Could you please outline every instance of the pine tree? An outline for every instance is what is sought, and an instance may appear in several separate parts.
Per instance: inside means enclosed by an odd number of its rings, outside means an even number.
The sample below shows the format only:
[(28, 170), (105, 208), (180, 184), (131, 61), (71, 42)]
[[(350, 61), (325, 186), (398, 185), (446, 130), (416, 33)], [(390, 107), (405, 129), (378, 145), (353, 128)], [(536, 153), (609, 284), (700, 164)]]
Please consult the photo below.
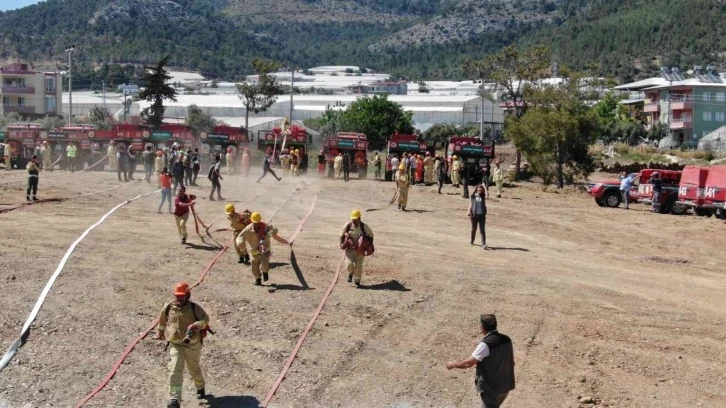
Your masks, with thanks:
[(164, 100), (176, 101), (176, 90), (167, 83), (172, 78), (165, 69), (169, 57), (164, 57), (153, 67), (146, 67), (145, 71), (141, 78), (142, 83), (145, 85), (145, 89), (139, 93), (139, 98), (153, 103), (149, 107), (145, 108), (141, 113), (142, 118), (146, 121), (148, 125), (157, 130), (161, 126), (166, 108), (163, 104)]

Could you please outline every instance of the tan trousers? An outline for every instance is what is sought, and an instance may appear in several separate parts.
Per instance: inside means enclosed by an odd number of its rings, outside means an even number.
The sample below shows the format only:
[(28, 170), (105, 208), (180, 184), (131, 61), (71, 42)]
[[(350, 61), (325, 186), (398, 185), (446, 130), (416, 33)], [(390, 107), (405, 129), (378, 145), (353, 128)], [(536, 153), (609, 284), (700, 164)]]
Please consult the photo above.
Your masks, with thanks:
[(44, 157), (43, 160), (43, 170), (48, 171), (50, 171), (52, 168), (52, 159), (49, 157)]
[(168, 366), (170, 398), (182, 402), (183, 373), (185, 362), (197, 390), (203, 389), (205, 385), (204, 377), (200, 365), (202, 345), (199, 343), (187, 345), (170, 344), (170, 355), (171, 359)]
[(109, 157), (109, 166), (111, 171), (117, 171), (118, 163), (118, 159), (116, 155), (114, 154), (111, 155), (107, 157)]
[(227, 175), (231, 175), (233, 172), (233, 163), (231, 162), (227, 162), (226, 169), (226, 173)]
[(496, 183), (497, 197), (501, 196), (502, 192), (503, 180), (498, 180), (494, 183)]
[(299, 164), (295, 164), (291, 165), (291, 170), (294, 175), (299, 175)]
[(239, 231), (235, 231), (233, 232), (234, 240), (234, 247), (236, 252), (238, 256), (246, 255), (247, 253), (247, 249), (245, 243), (244, 237), (241, 236), (241, 230)]
[(354, 250), (346, 250), (345, 254), (347, 261), (347, 268), (348, 274), (353, 276), (355, 282), (360, 283), (362, 277), (363, 271), (364, 255), (357, 255), (357, 252)]
[(399, 188), (398, 193), (398, 203), (401, 207), (405, 209), (407, 202), (409, 187), (407, 186), (405, 187)]
[(255, 278), (259, 278), (261, 276), (261, 272), (265, 273), (269, 272), (270, 267), (269, 263), (270, 259), (270, 253), (263, 255), (259, 254), (252, 254), (251, 266), (252, 272)]
[(339, 166), (335, 166), (334, 164), (334, 175), (336, 179), (340, 177), (341, 171), (341, 167)]
[(11, 158), (10, 154), (7, 154), (6, 157), (5, 161), (6, 165), (6, 170), (8, 170), (12, 169), (11, 164)]
[(451, 177), (452, 185), (457, 186), (460, 184), (460, 175), (458, 171), (451, 170)]
[(182, 216), (175, 216), (176, 224), (181, 238), (182, 238), (186, 239), (188, 235), (187, 234), (186, 224), (188, 220), (189, 216), (189, 213), (187, 213)]
[(433, 166), (425, 166), (424, 171), (424, 182), (428, 184), (430, 184), (434, 183)]

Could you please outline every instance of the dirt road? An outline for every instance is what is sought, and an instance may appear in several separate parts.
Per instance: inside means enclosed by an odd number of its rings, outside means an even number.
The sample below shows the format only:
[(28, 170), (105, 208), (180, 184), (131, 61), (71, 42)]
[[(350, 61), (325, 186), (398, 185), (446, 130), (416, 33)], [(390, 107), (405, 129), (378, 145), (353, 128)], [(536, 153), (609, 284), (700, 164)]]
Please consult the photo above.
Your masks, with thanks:
[[(504, 198), (488, 200), (488, 252), (468, 244), (467, 202), (449, 186), (441, 196), (431, 187), (412, 187), (408, 213), (385, 205), (393, 192), (392, 183), (354, 180), (348, 183), (310, 178), (263, 179), (262, 184), (233, 175), (223, 181), (223, 195), (238, 205), (262, 212), (263, 219), (280, 209), (272, 222), (284, 237), (291, 235), (318, 193), (316, 208), (295, 243), (293, 258), (289, 248), (275, 244), (270, 285), (255, 287), (248, 267), (237, 264), (233, 249), (222, 256), (192, 298), (205, 307), (218, 334), (205, 342), (203, 360), (212, 407), (256, 406), (265, 397), (331, 281), (341, 256), (336, 240), (352, 208), (365, 209), (364, 219), (376, 233), (376, 255), (367, 259), (362, 289), (354, 289), (342, 276), (271, 406), (286, 407), (479, 407), (472, 371), (446, 371), (445, 361), (470, 355), (479, 339), (478, 318), (481, 313), (496, 312), (501, 331), (513, 337), (518, 385), (502, 407), (726, 407), (726, 356), (724, 314), (726, 224), (712, 219), (650, 214), (643, 205), (629, 211), (599, 208), (583, 194), (551, 194), (532, 184), (506, 190)], [(157, 215), (158, 194), (122, 207), (78, 246), (41, 310), (27, 342), (0, 376), (0, 407), (71, 407), (96, 386), (130, 341), (157, 316), (176, 280), (194, 281), (217, 250), (192, 235), (189, 246), (180, 245), (171, 215)], [(101, 194), (23, 208), (0, 215), (0, 282), (2, 286), (0, 344), (3, 353), (17, 335), (40, 291), (72, 241), (109, 209), (128, 198), (154, 189), (143, 182), (132, 182)], [(166, 354), (161, 343), (147, 338), (140, 343), (105, 389), (86, 406), (162, 407), (167, 400)], [(40, 198), (68, 197), (117, 186), (112, 173), (54, 173), (42, 175)], [(6, 172), (0, 181), (0, 204), (22, 203), (24, 186), (19, 172)], [(224, 202), (207, 201), (208, 186), (190, 190), (201, 197), (196, 209), (207, 223), (223, 213)], [(193, 400), (193, 385), (186, 374), (184, 397)], [(216, 241), (228, 243), (230, 232), (216, 232)], [(596, 404), (580, 404), (580, 397), (591, 397)], [(227, 226), (221, 217), (212, 229)]]

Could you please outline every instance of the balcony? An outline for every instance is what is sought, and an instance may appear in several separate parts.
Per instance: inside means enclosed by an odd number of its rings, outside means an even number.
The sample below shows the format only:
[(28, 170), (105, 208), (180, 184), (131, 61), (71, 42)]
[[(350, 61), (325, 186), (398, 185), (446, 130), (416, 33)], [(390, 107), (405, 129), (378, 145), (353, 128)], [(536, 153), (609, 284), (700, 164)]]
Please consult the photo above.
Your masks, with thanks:
[(690, 96), (686, 96), (680, 97), (677, 96), (672, 98), (670, 104), (670, 108), (672, 111), (683, 110), (691, 110), (693, 107), (693, 100)]
[(0, 93), (9, 94), (35, 94), (35, 88), (22, 85), (6, 85), (0, 85)]
[(8, 113), (10, 112), (14, 112), (22, 114), (35, 114), (35, 107), (30, 106), (12, 105), (3, 105), (4, 112)]
[(670, 124), (670, 129), (676, 130), (679, 129), (688, 129), (692, 128), (692, 119), (689, 117), (683, 117), (681, 118), (677, 118), (672, 120)]
[(655, 113), (659, 112), (660, 108), (660, 104), (659, 102), (655, 102), (653, 103), (649, 103), (644, 105), (644, 112), (649, 113)]

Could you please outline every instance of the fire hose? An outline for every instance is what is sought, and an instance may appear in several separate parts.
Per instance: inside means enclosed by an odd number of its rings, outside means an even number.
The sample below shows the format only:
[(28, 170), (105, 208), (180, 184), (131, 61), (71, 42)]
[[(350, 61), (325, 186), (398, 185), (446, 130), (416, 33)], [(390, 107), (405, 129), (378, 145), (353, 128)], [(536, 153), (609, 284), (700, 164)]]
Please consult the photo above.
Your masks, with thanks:
[(96, 223), (92, 225), (82, 233), (80, 237), (73, 242), (61, 260), (55, 271), (46, 284), (35, 304), (29, 316), (21, 330), (20, 335), (11, 345), (0, 361), (0, 372), (4, 369), (21, 346), (25, 344), (30, 333), (30, 326), (35, 319), (47, 296), (55, 281), (63, 270), (68, 260), (78, 245), (90, 232), (101, 224), (112, 214), (120, 208), (140, 198), (153, 194), (158, 191), (155, 191), (139, 195), (131, 199), (126, 200), (113, 208), (99, 219)]
[(102, 159), (82, 170), (80, 171), (85, 171), (89, 170), (94, 167), (100, 164), (109, 157), (107, 155), (102, 158)]
[[(112, 368), (95, 388), (85, 396), (73, 408), (80, 408), (103, 389), (114, 376), (127, 357), (133, 350), (137, 344), (147, 336), (158, 324), (158, 317), (147, 328), (128, 344), (126, 348)], [(228, 250), (232, 240), (230, 240), (210, 261), (208, 265), (203, 269), (198, 279), (190, 288), (200, 285), (208, 273), (222, 255)], [(312, 212), (316, 201), (315, 199), (312, 204), (311, 209), (308, 214), (301, 223), (290, 241), (294, 240), (299, 232), (302, 230), (302, 226)], [(281, 205), (269, 218), (270, 222), (277, 214), (292, 198), (300, 189), (298, 189), (289, 197)], [(301, 189), (307, 186), (302, 185)]]
[(51, 202), (60, 202), (72, 199), (86, 196), (93, 195), (113, 190), (122, 186), (123, 185), (119, 185), (110, 188), (98, 191), (65, 198), (54, 198), (42, 199), (17, 205), (18, 206), (2, 209), (0, 209), (0, 214), (6, 213), (20, 208), (27, 207), (33, 205)]

